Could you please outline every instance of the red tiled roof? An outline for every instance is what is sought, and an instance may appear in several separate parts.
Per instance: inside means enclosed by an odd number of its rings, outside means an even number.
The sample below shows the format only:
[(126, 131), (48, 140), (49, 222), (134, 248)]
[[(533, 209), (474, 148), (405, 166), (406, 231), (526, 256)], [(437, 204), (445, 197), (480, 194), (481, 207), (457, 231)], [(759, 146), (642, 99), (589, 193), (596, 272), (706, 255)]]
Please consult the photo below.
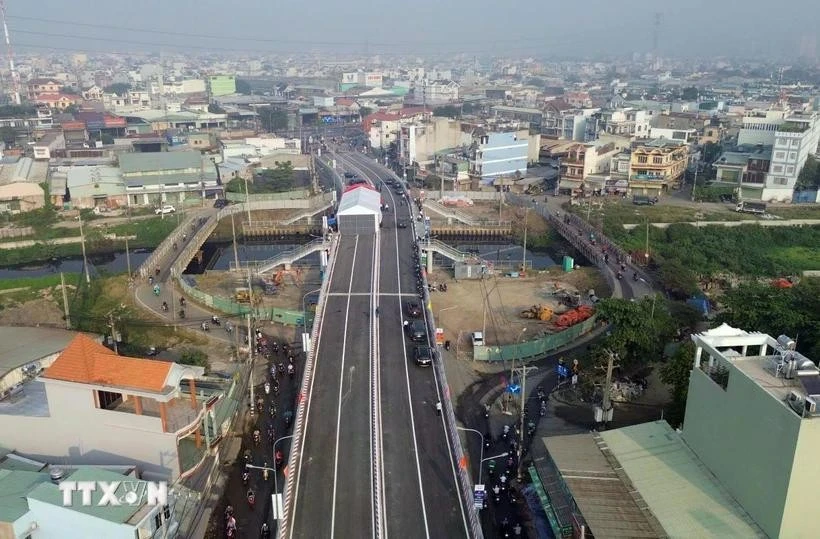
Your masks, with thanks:
[(52, 364), (43, 374), (43, 378), (72, 382), (134, 389), (155, 392), (161, 392), (164, 388), (173, 363), (120, 356), (83, 334), (78, 334)]
[(341, 106), (350, 106), (354, 104), (355, 102), (352, 98), (340, 97), (335, 99), (335, 104)]

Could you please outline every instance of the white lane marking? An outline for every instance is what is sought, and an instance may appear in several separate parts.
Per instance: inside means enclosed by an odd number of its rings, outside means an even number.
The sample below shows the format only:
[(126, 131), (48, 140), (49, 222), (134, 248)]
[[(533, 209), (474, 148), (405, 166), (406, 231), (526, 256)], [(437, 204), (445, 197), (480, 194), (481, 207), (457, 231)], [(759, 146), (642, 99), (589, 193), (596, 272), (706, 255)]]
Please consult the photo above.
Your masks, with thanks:
[[(338, 479), (339, 445), (340, 425), (341, 421), (343, 384), (339, 383), (339, 394), (337, 414), (335, 446), (334, 467), (333, 487), (332, 498), (331, 530), (330, 534), (331, 538), (335, 537), (335, 525), (336, 503)], [(344, 336), (341, 354), (340, 381), (343, 380), (345, 360), (347, 336), (347, 331), (351, 299), (348, 297), (345, 314), (344, 323)], [(358, 236), (356, 236), (353, 254), (353, 265), (355, 266), (356, 255), (358, 246)], [(349, 291), (351, 291), (353, 278), (356, 272), (352, 270), (349, 280)]]
[[(314, 325), (313, 330), (316, 342), (315, 346), (309, 353), (309, 358), (306, 363), (304, 375), (309, 382), (305, 397), (306, 401), (300, 406), (294, 428), (296, 436), (293, 440), (295, 450), (291, 459), (291, 463), (297, 463), (295, 473), (288, 475), (285, 496), (285, 507), (286, 519), (283, 527), (286, 535), (292, 539), (296, 521), (295, 517), (298, 504), (298, 495), (301, 476), (301, 467), (303, 460), (304, 448), (307, 444), (301, 439), (306, 436), (308, 429), (313, 387), (315, 380), (315, 371), (318, 364), (319, 352), (321, 341), (321, 331), (326, 313), (325, 305), (320, 305), (321, 313)], [(336, 256), (339, 244), (335, 243), (331, 245), (332, 250), (331, 257), (328, 262), (330, 268), (327, 277), (327, 281), (323, 283), (322, 290), (326, 293), (329, 289), (335, 270)], [(304, 418), (303, 424), (299, 425), (302, 413)], [(293, 513), (289, 514), (292, 499)], [(304, 381), (301, 392), (305, 393)], [(290, 496), (292, 490), (294, 496)]]
[[(373, 324), (371, 338), (373, 345), (373, 352), (370, 366), (373, 370), (373, 384), (371, 396), (371, 404), (374, 414), (374, 423), (373, 441), (375, 450), (374, 489), (374, 496), (376, 505), (374, 513), (376, 522), (374, 528), (374, 536), (387, 538), (386, 525), (386, 509), (384, 487), (383, 445), (383, 430), (381, 408), (381, 375), (380, 352), (379, 316), (373, 316)], [(380, 285), (380, 235), (377, 230), (374, 240), (373, 279), (371, 291), (377, 292)], [(378, 298), (377, 294), (373, 294), (371, 301), (375, 310), (379, 308)]]
[[(402, 352), (405, 374), (405, 381), (407, 392), (407, 398), (411, 424), (411, 432), (413, 440), (414, 456), (417, 472), (417, 478), (419, 493), (419, 500), (421, 501), (422, 515), (424, 523), (425, 535), (428, 539), (430, 538), (430, 534), (425, 501), (418, 446), (409, 377), (409, 367), (408, 362), (406, 338), (403, 329), (401, 333), (402, 339)], [(418, 297), (414, 294), (401, 294), (401, 278), (398, 235), (398, 229), (394, 229), (396, 265), (398, 293), (398, 297), (405, 296)], [(402, 305), (399, 301), (399, 309), (400, 319), (403, 319)], [(395, 200), (392, 193), (388, 192), (395, 209)]]

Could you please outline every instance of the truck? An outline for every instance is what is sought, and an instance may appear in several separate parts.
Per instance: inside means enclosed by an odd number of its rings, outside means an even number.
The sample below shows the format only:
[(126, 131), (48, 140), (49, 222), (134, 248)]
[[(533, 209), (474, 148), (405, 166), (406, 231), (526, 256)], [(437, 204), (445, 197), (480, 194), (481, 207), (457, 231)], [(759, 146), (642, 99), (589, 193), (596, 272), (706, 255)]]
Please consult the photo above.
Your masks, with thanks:
[(742, 201), (737, 203), (735, 210), (736, 212), (740, 212), (756, 214), (761, 214), (761, 215), (766, 213), (766, 204), (761, 202), (756, 202)]

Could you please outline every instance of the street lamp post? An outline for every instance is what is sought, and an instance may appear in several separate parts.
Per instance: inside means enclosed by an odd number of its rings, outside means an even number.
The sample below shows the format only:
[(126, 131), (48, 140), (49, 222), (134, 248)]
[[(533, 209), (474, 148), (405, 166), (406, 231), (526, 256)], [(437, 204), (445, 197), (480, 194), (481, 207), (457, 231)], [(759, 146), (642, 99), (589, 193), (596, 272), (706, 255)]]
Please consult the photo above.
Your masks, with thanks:
[[(483, 462), (493, 460), (493, 459), (506, 457), (510, 454), (508, 453), (510, 452), (506, 451), (505, 452), (492, 456), (485, 458), (480, 461), (479, 465), (480, 473), (483, 468)], [(480, 482), (481, 478), (481, 474), (479, 474), (479, 484), (481, 484)]]
[[(274, 495), (278, 495), (278, 472), (276, 469), (276, 465), (274, 461), (274, 469), (273, 473), (274, 477)], [(294, 437), (294, 434), (290, 435), (284, 436), (276, 440), (273, 445), (272, 449), (274, 456), (275, 460), (276, 448), (277, 444), (281, 441), (286, 439), (290, 439)]]
[(483, 453), (484, 447), (484, 437), (482, 433), (478, 430), (469, 428), (456, 426), (457, 429), (466, 432), (471, 432), (475, 433), (479, 435), (481, 439), (481, 444), (479, 464), (478, 477), (477, 484), (481, 484), (482, 472)]

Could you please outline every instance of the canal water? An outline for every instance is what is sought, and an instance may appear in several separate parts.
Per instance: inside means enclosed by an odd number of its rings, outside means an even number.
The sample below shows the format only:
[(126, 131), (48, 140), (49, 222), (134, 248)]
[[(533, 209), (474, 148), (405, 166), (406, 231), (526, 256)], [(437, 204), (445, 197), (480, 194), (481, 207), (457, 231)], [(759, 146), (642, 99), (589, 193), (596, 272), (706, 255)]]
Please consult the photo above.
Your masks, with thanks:
[[(463, 252), (473, 252), (485, 259), (501, 265), (519, 266), (523, 256), (523, 247), (507, 242), (461, 242), (448, 243)], [(79, 274), (82, 270), (82, 256), (58, 259), (48, 262), (4, 268), (0, 268), (0, 279), (10, 279), (42, 276), (62, 272)], [(203, 247), (204, 254), (201, 266), (195, 259), (186, 269), (186, 273), (200, 274), (207, 270), (228, 270), (234, 261), (234, 251), (231, 242), (207, 242)], [(293, 239), (277, 241), (237, 243), (237, 254), (240, 262), (263, 262), (283, 252), (294, 249), (302, 244)], [(127, 272), (126, 256), (124, 252), (106, 254), (89, 256), (92, 273), (103, 273), (114, 274)], [(527, 250), (527, 262), (532, 264), (533, 269), (544, 269), (556, 264), (554, 253), (536, 252)], [(150, 254), (150, 250), (142, 249), (130, 252), (131, 266), (134, 271)], [(301, 260), (300, 264), (319, 265), (319, 254), (315, 253)], [(442, 261), (446, 266), (448, 261)]]

